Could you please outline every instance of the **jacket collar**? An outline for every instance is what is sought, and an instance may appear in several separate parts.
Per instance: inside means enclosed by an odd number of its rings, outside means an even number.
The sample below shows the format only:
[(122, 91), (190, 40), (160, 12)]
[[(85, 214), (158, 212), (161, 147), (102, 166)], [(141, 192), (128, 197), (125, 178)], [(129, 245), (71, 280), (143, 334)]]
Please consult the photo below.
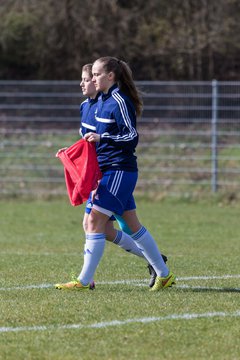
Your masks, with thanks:
[(98, 93), (95, 98), (88, 98), (88, 101), (90, 104), (91, 105), (97, 102), (99, 98), (100, 94), (101, 93)]
[(101, 94), (102, 98), (103, 101), (107, 100), (112, 94), (112, 93), (117, 91), (119, 90), (118, 87), (117, 83), (116, 83), (111, 86), (106, 94), (104, 93)]

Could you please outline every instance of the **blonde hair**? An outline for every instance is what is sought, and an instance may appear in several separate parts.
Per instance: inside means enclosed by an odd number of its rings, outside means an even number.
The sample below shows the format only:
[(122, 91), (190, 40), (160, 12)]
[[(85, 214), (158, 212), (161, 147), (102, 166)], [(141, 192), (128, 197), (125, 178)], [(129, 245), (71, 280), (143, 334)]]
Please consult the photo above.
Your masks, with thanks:
[(116, 81), (120, 90), (128, 96), (132, 101), (135, 107), (137, 116), (141, 116), (143, 104), (139, 92), (134, 83), (131, 69), (130, 68), (127, 63), (114, 57), (106, 56), (108, 57), (102, 57), (96, 60), (97, 61), (103, 64), (103, 68), (106, 73), (113, 72), (115, 76)]
[(93, 64), (89, 63), (90, 64), (85, 64), (82, 68), (82, 73), (84, 71), (88, 73), (88, 75), (92, 78), (93, 77), (92, 72), (92, 68)]

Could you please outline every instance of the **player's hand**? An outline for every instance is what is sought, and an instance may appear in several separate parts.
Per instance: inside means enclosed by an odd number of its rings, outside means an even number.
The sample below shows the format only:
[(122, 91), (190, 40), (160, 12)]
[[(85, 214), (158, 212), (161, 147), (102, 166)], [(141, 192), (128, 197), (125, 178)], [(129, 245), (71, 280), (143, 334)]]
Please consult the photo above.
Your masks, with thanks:
[(92, 191), (91, 194), (91, 202), (93, 203), (94, 200), (96, 195), (97, 189), (96, 189)]
[(58, 156), (61, 152), (66, 150), (68, 148), (66, 147), (59, 149), (56, 154), (55, 156), (58, 157)]
[(98, 183), (96, 189), (92, 190), (91, 193), (91, 201), (93, 204), (93, 202), (95, 198), (95, 196), (97, 192), (97, 190), (101, 180), (98, 180)]
[(90, 132), (86, 134), (85, 133), (84, 139), (88, 141), (89, 142), (100, 142), (100, 134), (92, 133), (94, 132)]

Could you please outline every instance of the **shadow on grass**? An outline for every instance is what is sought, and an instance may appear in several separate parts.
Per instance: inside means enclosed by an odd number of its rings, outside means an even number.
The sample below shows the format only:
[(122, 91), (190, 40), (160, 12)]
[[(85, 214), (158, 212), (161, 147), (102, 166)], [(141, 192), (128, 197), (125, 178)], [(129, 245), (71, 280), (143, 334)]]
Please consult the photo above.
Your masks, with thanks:
[(224, 288), (218, 287), (202, 287), (184, 286), (176, 286), (175, 289), (177, 290), (191, 292), (211, 292), (228, 293), (238, 293), (240, 292), (240, 288), (232, 288), (222, 287)]

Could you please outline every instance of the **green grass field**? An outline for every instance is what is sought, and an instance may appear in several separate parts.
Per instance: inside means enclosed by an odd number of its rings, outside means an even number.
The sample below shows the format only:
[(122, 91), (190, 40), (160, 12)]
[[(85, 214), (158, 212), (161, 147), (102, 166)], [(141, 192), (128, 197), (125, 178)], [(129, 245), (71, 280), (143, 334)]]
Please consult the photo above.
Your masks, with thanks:
[[(202, 195), (211, 190), (211, 169), (212, 165), (211, 144), (211, 138), (205, 135), (199, 139), (196, 147), (196, 138), (188, 134), (188, 130), (197, 131), (199, 125), (186, 130), (186, 135), (173, 135), (159, 134), (159, 130), (155, 132), (148, 129), (147, 133), (141, 133), (144, 129), (139, 128), (141, 140), (137, 149), (139, 173), (139, 179), (137, 187), (141, 192), (149, 191), (159, 192), (159, 183), (161, 179), (161, 193), (188, 194)], [(37, 193), (41, 196), (47, 196), (57, 192), (64, 193), (65, 187), (62, 164), (55, 156), (58, 149), (72, 144), (79, 139), (78, 130), (63, 131), (59, 133), (54, 129), (39, 129), (35, 133), (5, 134), (3, 142), (4, 153), (0, 157), (0, 174), (2, 190), (9, 196), (23, 194), (27, 192), (33, 194)], [(239, 190), (240, 176), (238, 171), (240, 155), (239, 140), (232, 138), (225, 148), (218, 148), (218, 174), (219, 190), (237, 194)], [(170, 127), (173, 132), (178, 130)], [(204, 130), (209, 131), (207, 126)]]
[(211, 199), (197, 202), (172, 199), (155, 202), (141, 200), (137, 201), (139, 217), (157, 240), (160, 248), (169, 258), (168, 265), (178, 278), (176, 287), (157, 293), (149, 293), (147, 283), (149, 275), (144, 261), (123, 251), (115, 245), (106, 243), (105, 252), (95, 277), (96, 290), (82, 293), (58, 291), (53, 288), (54, 283), (69, 280), (72, 272), (79, 273), (83, 260), (82, 252), (84, 239), (81, 223), (84, 207), (73, 208), (66, 199), (55, 201), (45, 201), (1, 200), (0, 205), (0, 214), (1, 279), (0, 290), (1, 301), (0, 334), (0, 360), (40, 360), (115, 359), (160, 359), (189, 360), (202, 359), (231, 360), (240, 358), (239, 332), (240, 328), (240, 285), (239, 251), (240, 229), (239, 224), (240, 204), (229, 204)]

